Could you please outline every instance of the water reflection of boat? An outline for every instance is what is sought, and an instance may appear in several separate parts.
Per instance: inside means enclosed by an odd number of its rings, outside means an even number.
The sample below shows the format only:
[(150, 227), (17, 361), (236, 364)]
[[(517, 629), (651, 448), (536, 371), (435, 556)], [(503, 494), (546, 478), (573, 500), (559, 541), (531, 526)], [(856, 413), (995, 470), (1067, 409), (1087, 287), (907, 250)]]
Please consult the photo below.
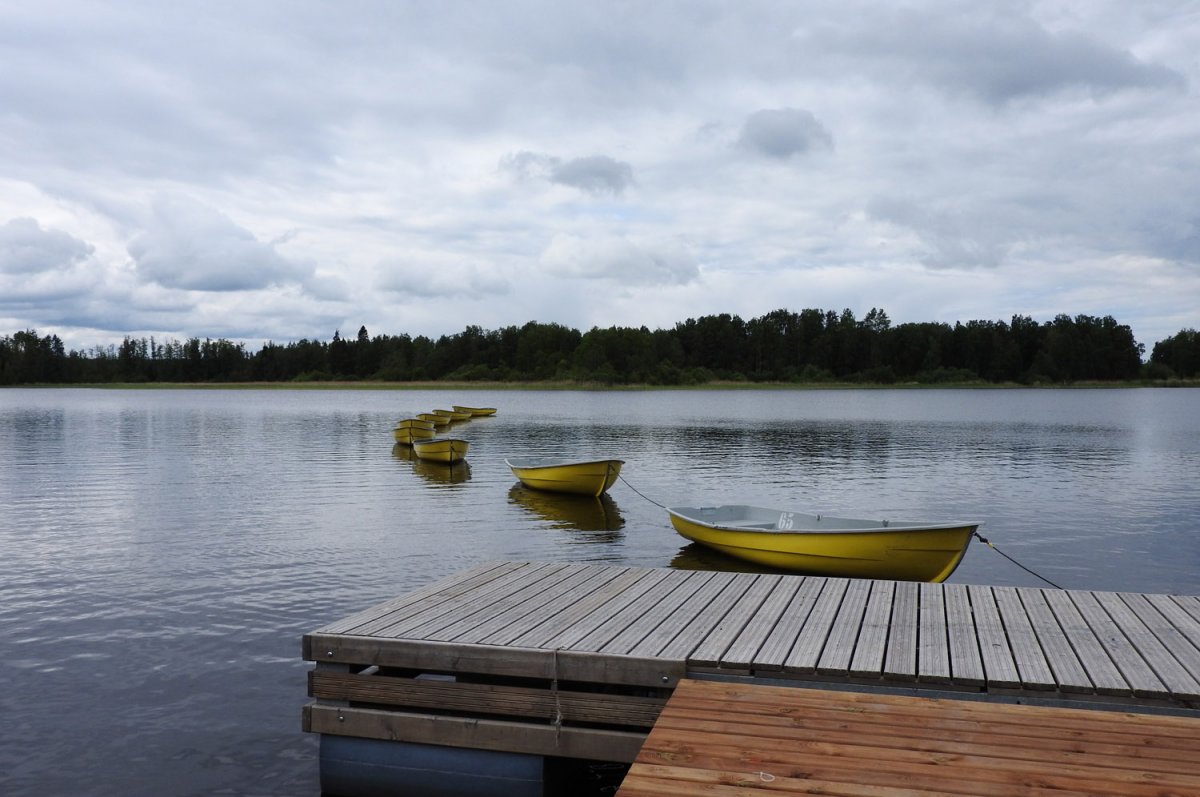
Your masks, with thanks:
[(685, 538), (739, 558), (785, 570), (832, 576), (942, 582), (957, 568), (979, 523), (946, 523), (857, 519), (740, 505), (710, 507), (676, 507), (667, 509), (674, 529)]
[(416, 461), (417, 457), (410, 444), (406, 444), (397, 442), (392, 448), (392, 454), (394, 458), (406, 461)]
[(572, 529), (591, 532), (596, 531), (614, 532), (624, 527), (624, 520), (614, 500), (606, 494), (599, 497), (550, 493), (530, 489), (516, 483), (509, 491), (509, 502), (521, 507), (542, 520), (550, 523), (553, 528)]
[(454, 463), (464, 459), (469, 449), (469, 441), (457, 438), (436, 438), (420, 440), (416, 439), (412, 440), (412, 446), (419, 459), (447, 463)]
[(525, 487), (547, 491), (594, 496), (602, 495), (618, 479), (623, 461), (619, 459), (604, 459), (579, 461), (553, 457), (534, 456), (510, 457), (504, 461)]
[(414, 454), (413, 463), (413, 472), (431, 482), (442, 484), (457, 484), (471, 480), (471, 470), (469, 462), (461, 461), (451, 464), (418, 459)]
[(694, 542), (688, 542), (671, 560), (670, 565), (673, 569), (771, 574), (791, 573), (791, 571), (785, 571), (736, 558)]

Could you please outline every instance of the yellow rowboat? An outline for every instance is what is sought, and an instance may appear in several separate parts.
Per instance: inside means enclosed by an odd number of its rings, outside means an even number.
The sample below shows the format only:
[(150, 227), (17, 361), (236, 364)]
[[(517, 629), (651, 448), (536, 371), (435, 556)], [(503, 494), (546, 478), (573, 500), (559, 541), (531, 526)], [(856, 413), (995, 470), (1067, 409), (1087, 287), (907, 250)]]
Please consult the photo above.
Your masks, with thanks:
[(470, 444), (465, 440), (454, 438), (433, 438), (422, 440), (414, 440), (412, 444), (415, 453), (419, 459), (447, 463), (454, 463), (464, 459)]
[(418, 419), (433, 423), (437, 427), (443, 427), (449, 425), (451, 422), (451, 418), (434, 413), (421, 413), (417, 415)]
[(430, 439), (435, 436), (435, 432), (433, 428), (427, 428), (414, 426), (406, 427), (397, 426), (393, 430), (393, 435), (396, 442), (405, 445), (412, 445), (415, 440), (426, 439)]
[(482, 417), (495, 415), (498, 409), (489, 407), (488, 408), (472, 407), (457, 405), (452, 405), (452, 409), (457, 412), (464, 412), (468, 413), (473, 417)]
[(780, 569), (829, 576), (939, 582), (950, 576), (962, 558), (979, 523), (934, 523), (843, 518), (741, 505), (696, 508), (688, 507), (667, 508), (673, 527), (683, 537), (734, 557)]
[(432, 412), (437, 415), (447, 417), (452, 421), (463, 421), (468, 420), (473, 416), (468, 412), (461, 412), (452, 410), (440, 409), (434, 409)]
[(615, 459), (605, 459), (586, 461), (573, 461), (549, 457), (528, 456), (508, 458), (505, 462), (522, 484), (529, 488), (557, 492), (598, 496), (611, 487), (619, 475), (623, 460)]
[(397, 423), (393, 430), (394, 439), (398, 443), (405, 445), (411, 445), (414, 439), (428, 439), (435, 436), (435, 427), (433, 423), (414, 419), (405, 419)]

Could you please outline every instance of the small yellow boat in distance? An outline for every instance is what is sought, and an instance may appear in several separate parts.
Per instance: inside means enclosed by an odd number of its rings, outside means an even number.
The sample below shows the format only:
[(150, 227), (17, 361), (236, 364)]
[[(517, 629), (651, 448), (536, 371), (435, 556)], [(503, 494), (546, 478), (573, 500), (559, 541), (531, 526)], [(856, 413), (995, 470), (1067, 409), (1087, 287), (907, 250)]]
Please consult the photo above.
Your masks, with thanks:
[(933, 582), (943, 582), (957, 568), (979, 524), (974, 522), (942, 523), (853, 519), (742, 505), (667, 508), (673, 527), (681, 536), (725, 554), (778, 569), (828, 576)]
[(473, 416), (468, 412), (461, 412), (452, 410), (440, 409), (435, 409), (431, 412), (440, 416), (447, 417), (452, 421), (463, 421), (468, 420)]
[(482, 408), (480, 407), (472, 407), (457, 405), (452, 405), (452, 409), (457, 412), (464, 412), (468, 413), (473, 417), (482, 417), (495, 415), (498, 409), (491, 407)]
[(504, 461), (523, 485), (532, 489), (575, 494), (598, 496), (605, 492), (617, 479), (624, 461), (617, 459), (607, 459), (576, 461), (550, 457), (527, 456), (509, 458)]
[(413, 440), (412, 444), (414, 452), (418, 458), (423, 460), (447, 463), (453, 463), (461, 461), (465, 458), (469, 448), (469, 443), (465, 440), (454, 438), (436, 438), (421, 440)]
[(449, 425), (451, 422), (451, 418), (435, 413), (421, 413), (417, 415), (417, 419), (427, 421), (432, 423), (437, 427), (443, 427)]
[(403, 445), (411, 445), (414, 439), (427, 439), (435, 436), (435, 425), (431, 422), (410, 418), (399, 421), (393, 429), (394, 441)]

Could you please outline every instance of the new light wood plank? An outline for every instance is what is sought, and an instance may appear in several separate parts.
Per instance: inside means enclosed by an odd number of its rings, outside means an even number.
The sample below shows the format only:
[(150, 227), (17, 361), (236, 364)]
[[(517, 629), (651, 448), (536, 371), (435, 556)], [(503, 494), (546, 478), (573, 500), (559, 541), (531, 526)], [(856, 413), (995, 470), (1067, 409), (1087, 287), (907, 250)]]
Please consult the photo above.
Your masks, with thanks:
[(864, 615), (858, 641), (850, 667), (850, 674), (857, 677), (882, 677), (891, 615), (896, 582), (892, 581), (876, 580), (871, 583), (870, 594)]
[(915, 678), (917, 674), (919, 614), (919, 585), (913, 582), (900, 582), (895, 585), (893, 599), (892, 614), (884, 666), (884, 678), (892, 680), (906, 680)]
[(1032, 621), (1025, 609), (1015, 588), (1009, 587), (993, 587), (992, 593), (999, 611), (1022, 687), (1032, 690), (1053, 690), (1057, 687), (1054, 676), (1033, 627)]
[(942, 584), (942, 591), (945, 604), (951, 675), (955, 683), (970, 685), (981, 685), (986, 682), (984, 669), (979, 647), (980, 643), (969, 594), (966, 586), (957, 584)]

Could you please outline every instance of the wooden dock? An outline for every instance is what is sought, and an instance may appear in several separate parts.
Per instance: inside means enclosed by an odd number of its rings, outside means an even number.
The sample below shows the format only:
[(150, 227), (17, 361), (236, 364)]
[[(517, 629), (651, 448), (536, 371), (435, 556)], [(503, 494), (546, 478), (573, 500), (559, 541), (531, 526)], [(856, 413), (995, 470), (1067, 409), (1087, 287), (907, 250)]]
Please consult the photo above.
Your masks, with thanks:
[(330, 737), (397, 741), (513, 754), (633, 762), (672, 692), (684, 678), (1030, 703), (1103, 707), (1123, 711), (1162, 711), (1200, 716), (1200, 597), (976, 586), (528, 562), (493, 561), (326, 626), (304, 637), (304, 657), (317, 664), (310, 674), (304, 729)]
[(807, 794), (913, 797), (920, 795), (985, 795), (1078, 794), (1141, 797), (1200, 794), (1200, 718), (987, 703), (971, 701), (687, 680), (677, 687), (617, 793), (617, 797), (700, 794), (738, 796), (760, 789), (776, 795)]

